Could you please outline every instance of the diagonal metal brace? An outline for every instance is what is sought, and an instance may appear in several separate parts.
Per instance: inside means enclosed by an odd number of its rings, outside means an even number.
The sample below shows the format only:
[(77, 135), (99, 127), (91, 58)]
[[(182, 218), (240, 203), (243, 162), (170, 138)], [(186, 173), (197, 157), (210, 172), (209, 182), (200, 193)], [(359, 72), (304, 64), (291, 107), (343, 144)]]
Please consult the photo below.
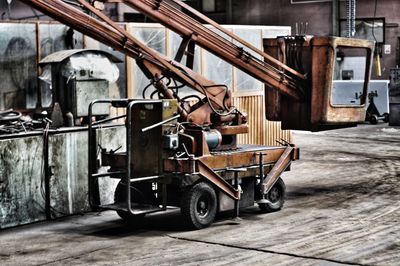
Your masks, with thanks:
[(295, 149), (294, 147), (288, 146), (287, 147), (273, 167), (272, 169), (264, 180), (262, 184), (261, 190), (263, 195), (267, 194), (279, 178), (281, 174), (285, 171), (292, 161), (292, 154)]
[(204, 163), (200, 160), (196, 160), (196, 166), (198, 173), (220, 189), (224, 193), (231, 198), (235, 200), (239, 200), (240, 198), (240, 191), (232, 186), (219, 175)]

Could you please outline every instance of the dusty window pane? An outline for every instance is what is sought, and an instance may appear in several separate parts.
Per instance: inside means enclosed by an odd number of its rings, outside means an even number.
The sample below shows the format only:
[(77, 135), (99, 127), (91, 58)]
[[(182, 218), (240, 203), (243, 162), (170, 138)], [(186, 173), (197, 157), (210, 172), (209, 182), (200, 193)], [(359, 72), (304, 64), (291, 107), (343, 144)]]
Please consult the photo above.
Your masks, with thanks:
[[(165, 29), (157, 27), (146, 27), (140, 28), (134, 27), (131, 31), (136, 38), (145, 44), (149, 47), (162, 54), (166, 54), (165, 41)], [(149, 79), (145, 76), (138, 66), (135, 63), (134, 70), (134, 98), (142, 98), (143, 91), (146, 86), (150, 83)], [(149, 98), (150, 94), (155, 90), (152, 86), (147, 90), (146, 97)]]
[(0, 109), (24, 109), (35, 108), (37, 103), (37, 78), (36, 55), (36, 28), (35, 24), (24, 24), (2, 23), (0, 29), (0, 53), (1, 57), (0, 70)]
[[(247, 91), (262, 90), (262, 83), (256, 79), (242, 71), (236, 68), (235, 85), (235, 89), (238, 91)], [(234, 29), (234, 33), (246, 41), (261, 50), (262, 50), (262, 42), (261, 33), (260, 29), (242, 28), (244, 29)], [(261, 59), (261, 57), (252, 51), (247, 50), (258, 58)], [(237, 45), (241, 46), (240, 44), (236, 43)]]
[(361, 96), (364, 89), (366, 69), (367, 59), (367, 50), (363, 48), (345, 47), (338, 46), (336, 53), (336, 58), (334, 66), (332, 93), (332, 105), (360, 105), (365, 104), (360, 100), (364, 99)]
[[(39, 29), (40, 60), (51, 54), (58, 51), (69, 49), (83, 49), (83, 35), (62, 24), (39, 24)], [(52, 91), (51, 87), (47, 84), (40, 83), (41, 95), (41, 106), (45, 108), (51, 106), (52, 102)]]
[(125, 98), (127, 97), (126, 92), (127, 91), (126, 86), (126, 58), (124, 54), (112, 48), (94, 40), (86, 36), (85, 37), (85, 44), (86, 48), (95, 49), (97, 49), (108, 52), (122, 61), (121, 63), (117, 63), (117, 66), (119, 70), (120, 75), (116, 85), (116, 87), (114, 83), (110, 88), (110, 97), (113, 98)]
[(110, 97), (115, 98), (126, 98), (126, 59), (125, 54), (124, 54), (109, 47), (103, 44), (100, 44), (100, 50), (106, 51), (109, 53), (113, 55), (122, 61), (121, 63), (117, 63), (117, 66), (119, 70), (119, 78), (116, 84), (117, 84), (118, 88), (118, 91), (114, 90), (116, 89), (111, 88), (111, 93)]
[[(230, 64), (209, 52), (205, 50), (204, 55), (204, 76), (213, 81), (217, 84), (223, 84), (227, 86), (230, 90), (232, 86), (232, 74), (233, 68)], [(223, 33), (217, 30), (211, 29), (216, 32), (222, 36), (227, 40), (232, 41), (230, 37)]]
[(214, 12), (216, 11), (215, 6), (215, 0), (203, 0), (202, 7), (203, 12)]
[[(171, 31), (169, 31), (169, 42), (171, 46), (169, 57), (174, 59), (179, 48), (182, 41), (182, 38), (177, 34)], [(200, 73), (200, 68), (201, 70), (200, 63), (200, 49), (196, 44), (195, 50), (194, 61), (194, 65), (193, 70), (198, 73)], [(195, 94), (193, 89), (186, 87), (179, 89), (179, 96), (186, 96), (190, 94)], [(184, 55), (181, 62), (182, 64), (186, 65), (186, 55)]]
[(83, 38), (82, 34), (64, 25), (58, 24), (40, 24), (39, 27), (40, 36), (39, 34), (40, 52), (40, 58), (42, 59), (48, 55), (58, 51), (69, 49), (79, 49), (83, 48)]

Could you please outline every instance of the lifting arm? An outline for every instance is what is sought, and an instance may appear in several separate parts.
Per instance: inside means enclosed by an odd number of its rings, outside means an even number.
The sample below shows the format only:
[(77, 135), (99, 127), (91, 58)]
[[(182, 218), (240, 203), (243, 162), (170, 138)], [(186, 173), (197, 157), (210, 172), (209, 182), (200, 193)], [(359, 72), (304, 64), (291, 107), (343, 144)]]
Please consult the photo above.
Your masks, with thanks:
[(190, 113), (182, 108), (179, 109), (183, 119), (198, 124), (211, 124), (211, 114), (216, 110), (227, 113), (232, 111), (230, 96), (225, 87), (217, 84), (205, 78), (186, 67), (178, 63), (168, 59), (145, 45), (102, 13), (87, 2), (83, 0), (76, 1), (85, 9), (96, 15), (97, 17), (90, 16), (75, 6), (70, 5), (61, 0), (21, 0), (25, 3), (61, 22), (129, 56), (138, 61), (138, 64), (148, 78), (152, 79), (155, 85), (164, 98), (176, 98), (172, 90), (168, 89), (162, 79), (163, 77), (172, 78), (198, 91), (206, 96), (206, 102), (197, 111), (204, 115), (195, 114), (196, 110), (190, 110)]
[[(282, 55), (281, 62), (249, 44), (179, 0), (102, 0), (101, 2), (116, 2), (128, 5), (179, 34), (184, 40), (176, 57), (178, 61), (182, 56), (183, 49), (188, 47), (189, 53), (194, 51), (193, 45), (197, 44), (236, 67), (261, 81), (274, 90), (275, 94), (265, 99), (273, 101), (272, 107), (278, 111), (272, 115), (266, 115), (271, 120), (281, 120), (283, 128), (321, 130), (338, 126), (348, 126), (364, 120), (365, 115), (364, 104), (365, 100), (357, 107), (333, 106), (331, 102), (334, 80), (333, 70), (336, 70), (338, 62), (336, 58), (340, 49), (353, 49), (357, 54), (360, 49), (366, 61), (364, 84), (363, 90), (366, 91), (370, 75), (372, 43), (364, 40), (320, 37), (312, 38), (307, 48), (303, 41), (299, 47), (307, 53), (306, 69), (296, 61), (300, 56), (296, 52), (295, 64), (285, 63), (286, 56)], [(162, 98), (176, 99), (180, 102), (179, 111), (181, 115), (181, 121), (214, 127), (239, 126), (246, 123), (246, 117), (233, 107), (230, 91), (225, 85), (216, 84), (187, 67), (164, 56), (146, 46), (92, 5), (100, 1), (77, 0), (73, 1), (55, 0), (20, 0), (23, 2), (51, 17), (135, 59), (141, 69), (150, 80)], [(184, 99), (180, 99), (174, 89), (180, 86), (187, 86), (206, 96), (196, 104), (188, 106)], [(192, 55), (188, 60), (188, 67), (194, 64)], [(169, 86), (170, 81), (182, 83), (181, 85)], [(280, 51), (285, 53), (285, 43), (277, 43), (282, 46)], [(298, 69), (306, 73), (300, 73), (293, 68)], [(239, 132), (230, 131), (233, 136)], [(213, 28), (202, 24), (209, 23)], [(238, 133), (247, 133), (246, 129)]]
[[(170, 29), (176, 32), (185, 38), (190, 38), (200, 46), (223, 59), (257, 79), (271, 86), (280, 92), (296, 100), (300, 100), (303, 96), (298, 88), (299, 81), (303, 81), (307, 78), (302, 74), (282, 63), (258, 49), (222, 27), (218, 24), (179, 0), (122, 0), (118, 1), (127, 5), (146, 15)], [(243, 46), (239, 46), (222, 35), (226, 35), (242, 45)], [(208, 23), (218, 31), (214, 31), (202, 23)], [(259, 56), (264, 59), (264, 61), (257, 58), (251, 52), (255, 53)], [(191, 16), (187, 15), (188, 12)]]

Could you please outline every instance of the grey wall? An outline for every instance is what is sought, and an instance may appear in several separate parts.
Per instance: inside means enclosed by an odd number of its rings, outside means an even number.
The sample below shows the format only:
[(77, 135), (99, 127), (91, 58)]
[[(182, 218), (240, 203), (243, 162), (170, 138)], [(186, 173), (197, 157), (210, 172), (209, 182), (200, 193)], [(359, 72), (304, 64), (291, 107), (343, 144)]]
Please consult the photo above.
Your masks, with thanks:
[[(291, 4), (291, 0), (232, 0), (232, 24), (251, 25), (263, 25), (292, 26), (292, 32), (295, 32), (295, 22), (304, 23), (308, 21), (309, 25), (307, 33), (314, 35), (332, 35), (332, 2), (313, 3), (303, 4)], [(386, 43), (391, 45), (392, 50), (391, 54), (382, 56), (382, 63), (383, 75), (380, 79), (388, 79), (389, 69), (394, 67), (399, 63), (400, 59), (398, 55), (398, 38), (400, 35), (400, 31), (399, 27), (386, 27)], [(400, 10), (400, 1), (396, 0), (377, 1), (378, 5), (376, 17), (385, 17), (387, 22), (393, 25), (400, 24), (400, 16), (398, 16), (398, 10)], [(33, 17), (38, 14), (28, 7), (22, 4), (17, 0), (13, 0), (11, 6), (11, 12), (8, 12), (6, 1), (0, 1), (0, 10), (4, 19), (10, 18), (15, 19), (25, 17)], [(358, 0), (356, 17), (373, 17), (375, 0)], [(123, 18), (122, 14), (116, 14), (117, 9), (117, 5), (109, 5), (106, 11), (116, 17)], [(345, 19), (345, 1), (340, 1), (340, 17)], [(125, 9), (120, 7), (119, 11), (123, 12)], [(221, 17), (220, 21), (228, 21)], [(377, 78), (374, 74), (372, 78)]]
[[(399, 43), (398, 39), (400, 36), (400, 27), (398, 26), (400, 23), (400, 17), (399, 13), (400, 7), (400, 1), (396, 0), (377, 0), (377, 10), (376, 17), (385, 17), (386, 22), (387, 26), (385, 31), (386, 37), (385, 43), (391, 45), (391, 54), (387, 55), (382, 53), (382, 70), (383, 74), (382, 79), (389, 79), (389, 74), (390, 68), (396, 67), (399, 63)], [(375, 0), (357, 0), (357, 11), (356, 13), (357, 17), (374, 17), (374, 8)], [(341, 13), (341, 17), (345, 17), (345, 9), (342, 3)]]
[[(307, 34), (318, 35), (332, 35), (332, 2), (313, 3), (303, 4), (291, 4), (290, 0), (275, 1), (273, 0), (268, 1), (262, 0), (242, 0), (240, 1), (233, 1), (233, 24), (247, 24), (287, 26), (292, 26), (292, 32), (295, 32), (294, 27), (297, 22), (309, 22)], [(377, 1), (377, 17), (385, 17), (387, 23), (392, 26), (386, 27), (386, 44), (390, 44), (392, 49), (391, 54), (382, 54), (382, 77), (377, 77), (373, 70), (373, 79), (388, 79), (389, 73), (389, 69), (395, 67), (399, 64), (399, 47), (400, 28), (396, 25), (400, 24), (400, 17), (398, 12), (400, 9), (400, 1), (396, 0)], [(358, 0), (357, 3), (356, 15), (358, 18), (367, 17), (374, 17), (374, 10), (375, 0)], [(340, 18), (346, 18), (345, 1), (340, 1)]]
[(294, 34), (294, 27), (297, 22), (309, 22), (309, 29), (307, 33), (317, 35), (331, 35), (331, 8), (332, 4), (329, 2), (310, 4), (298, 4), (294, 5), (290, 4), (290, 0), (273, 1), (255, 0), (242, 0), (240, 1), (233, 1), (233, 15), (232, 19), (234, 24), (247, 24), (287, 26), (292, 26), (292, 31)]
[[(45, 220), (45, 203), (43, 157), (43, 140), (41, 136), (34, 137), (22, 137), (14, 139), (6, 139), (0, 140), (0, 229)], [(90, 210), (88, 200), (88, 182), (87, 131), (54, 134), (49, 137), (49, 164), (53, 174), (50, 180), (51, 213), (53, 218), (82, 213)], [(101, 146), (109, 150), (115, 149), (121, 145), (125, 150), (125, 132), (124, 127), (99, 130), (98, 138)], [(101, 199), (104, 204), (112, 203), (114, 190), (117, 184), (118, 179), (102, 178), (99, 182)]]

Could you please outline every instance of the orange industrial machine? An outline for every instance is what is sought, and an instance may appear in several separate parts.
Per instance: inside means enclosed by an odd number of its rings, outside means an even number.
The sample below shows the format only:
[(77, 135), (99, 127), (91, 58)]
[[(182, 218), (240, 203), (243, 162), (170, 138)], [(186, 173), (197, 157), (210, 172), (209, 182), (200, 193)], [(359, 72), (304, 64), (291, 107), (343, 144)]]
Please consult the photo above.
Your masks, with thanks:
[[(122, 117), (112, 117), (101, 121), (89, 122), (89, 202), (95, 208), (116, 210), (123, 219), (133, 222), (148, 213), (165, 210), (169, 206), (180, 206), (184, 220), (193, 228), (202, 228), (210, 225), (218, 211), (233, 210), (237, 216), (241, 207), (253, 206), (255, 202), (265, 211), (275, 211), (281, 209), (284, 202), (285, 186), (280, 176), (299, 155), (299, 150), (289, 142), (277, 147), (237, 144), (237, 135), (248, 133), (247, 117), (232, 105), (231, 91), (227, 87), (207, 79), (192, 70), (195, 44), (202, 47), (266, 84), (267, 106), (267, 118), (282, 121), (285, 128), (317, 130), (348, 126), (364, 121), (367, 85), (370, 72), (373, 44), (367, 41), (337, 38), (297, 36), (265, 41), (265, 52), (254, 47), (179, 0), (125, 0), (117, 1), (134, 8), (178, 33), (183, 39), (175, 59), (171, 60), (149, 48), (135, 38), (101, 12), (102, 1), (22, 0), (27, 4), (89, 36), (132, 57), (151, 82), (145, 91), (154, 86), (149, 100), (122, 99), (118, 100), (98, 100), (91, 103), (88, 116), (92, 117), (93, 105), (106, 104), (125, 109), (126, 142), (125, 151), (99, 151), (96, 139), (96, 131), (105, 123)], [(361, 89), (360, 106), (336, 106), (331, 103), (335, 80), (340, 78), (341, 71), (345, 70), (347, 57), (364, 58), (365, 83)], [(104, 205), (99, 195), (98, 179), (108, 177), (121, 179), (116, 189), (113, 204)], [(184, 97), (180, 96), (179, 89), (185, 86), (192, 88), (197, 93)], [(185, 54), (187, 59), (185, 65), (180, 62)], [(203, 24), (211, 24), (211, 28)]]

